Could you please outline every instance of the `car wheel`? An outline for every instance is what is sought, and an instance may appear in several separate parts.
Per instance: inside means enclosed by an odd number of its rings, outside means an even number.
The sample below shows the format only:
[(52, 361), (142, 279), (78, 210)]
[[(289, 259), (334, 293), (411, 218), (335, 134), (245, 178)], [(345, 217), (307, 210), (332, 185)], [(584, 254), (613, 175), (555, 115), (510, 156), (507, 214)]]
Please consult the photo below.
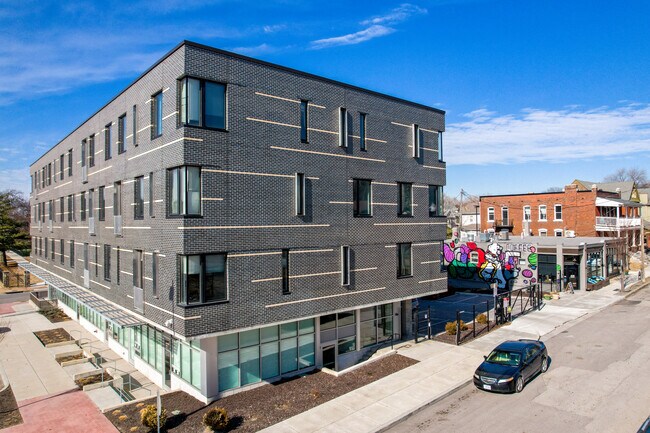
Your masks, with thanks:
[(515, 391), (518, 393), (522, 392), (524, 386), (524, 382), (522, 376), (519, 376), (516, 381), (515, 386)]
[(541, 372), (544, 373), (548, 370), (548, 359), (547, 357), (543, 357), (542, 359)]

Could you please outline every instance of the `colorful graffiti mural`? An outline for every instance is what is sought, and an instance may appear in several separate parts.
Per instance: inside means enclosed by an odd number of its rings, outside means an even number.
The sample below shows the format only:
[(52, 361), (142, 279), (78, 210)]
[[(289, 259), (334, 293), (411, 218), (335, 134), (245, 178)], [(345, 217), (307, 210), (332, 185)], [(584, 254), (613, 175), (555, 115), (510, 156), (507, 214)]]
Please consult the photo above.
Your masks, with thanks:
[[(513, 280), (520, 282), (524, 285), (532, 284), (537, 281), (537, 256), (536, 247), (530, 244), (520, 243), (507, 243), (491, 242), (482, 247), (473, 242), (460, 243), (452, 241), (444, 244), (443, 255), (449, 278), (464, 280), (478, 280), (488, 284), (497, 283), (498, 289), (505, 289), (511, 286)], [(521, 275), (522, 279), (517, 280)]]

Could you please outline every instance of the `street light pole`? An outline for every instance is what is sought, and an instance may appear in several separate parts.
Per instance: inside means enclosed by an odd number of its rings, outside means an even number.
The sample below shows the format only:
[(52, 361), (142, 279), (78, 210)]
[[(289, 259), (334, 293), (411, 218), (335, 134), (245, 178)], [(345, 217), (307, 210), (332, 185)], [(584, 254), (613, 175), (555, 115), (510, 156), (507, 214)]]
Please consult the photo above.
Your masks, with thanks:
[(475, 241), (478, 236), (479, 232), (478, 225), (478, 211), (479, 205), (474, 205), (475, 207), (475, 230), (476, 236)]

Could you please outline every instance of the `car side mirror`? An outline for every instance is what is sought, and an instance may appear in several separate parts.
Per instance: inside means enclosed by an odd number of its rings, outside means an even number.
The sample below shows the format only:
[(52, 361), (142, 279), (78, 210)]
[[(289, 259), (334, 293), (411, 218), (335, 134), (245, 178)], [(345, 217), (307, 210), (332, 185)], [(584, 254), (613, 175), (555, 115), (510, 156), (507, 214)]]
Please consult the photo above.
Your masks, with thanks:
[(483, 355), (484, 360), (487, 360), (487, 356), (485, 355)]

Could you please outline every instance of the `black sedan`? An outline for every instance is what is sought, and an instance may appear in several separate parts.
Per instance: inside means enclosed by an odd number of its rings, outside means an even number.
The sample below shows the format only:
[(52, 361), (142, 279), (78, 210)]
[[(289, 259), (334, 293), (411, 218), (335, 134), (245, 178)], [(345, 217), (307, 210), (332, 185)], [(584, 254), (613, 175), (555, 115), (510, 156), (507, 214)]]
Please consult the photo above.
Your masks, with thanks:
[(528, 340), (522, 339), (517, 341), (506, 341), (495, 348), (485, 359), (475, 372), (473, 381), (476, 387), (485, 390), (499, 392), (521, 392), (526, 382), (530, 381), (537, 374), (546, 372), (549, 364), (547, 349), (543, 342), (536, 340)]

